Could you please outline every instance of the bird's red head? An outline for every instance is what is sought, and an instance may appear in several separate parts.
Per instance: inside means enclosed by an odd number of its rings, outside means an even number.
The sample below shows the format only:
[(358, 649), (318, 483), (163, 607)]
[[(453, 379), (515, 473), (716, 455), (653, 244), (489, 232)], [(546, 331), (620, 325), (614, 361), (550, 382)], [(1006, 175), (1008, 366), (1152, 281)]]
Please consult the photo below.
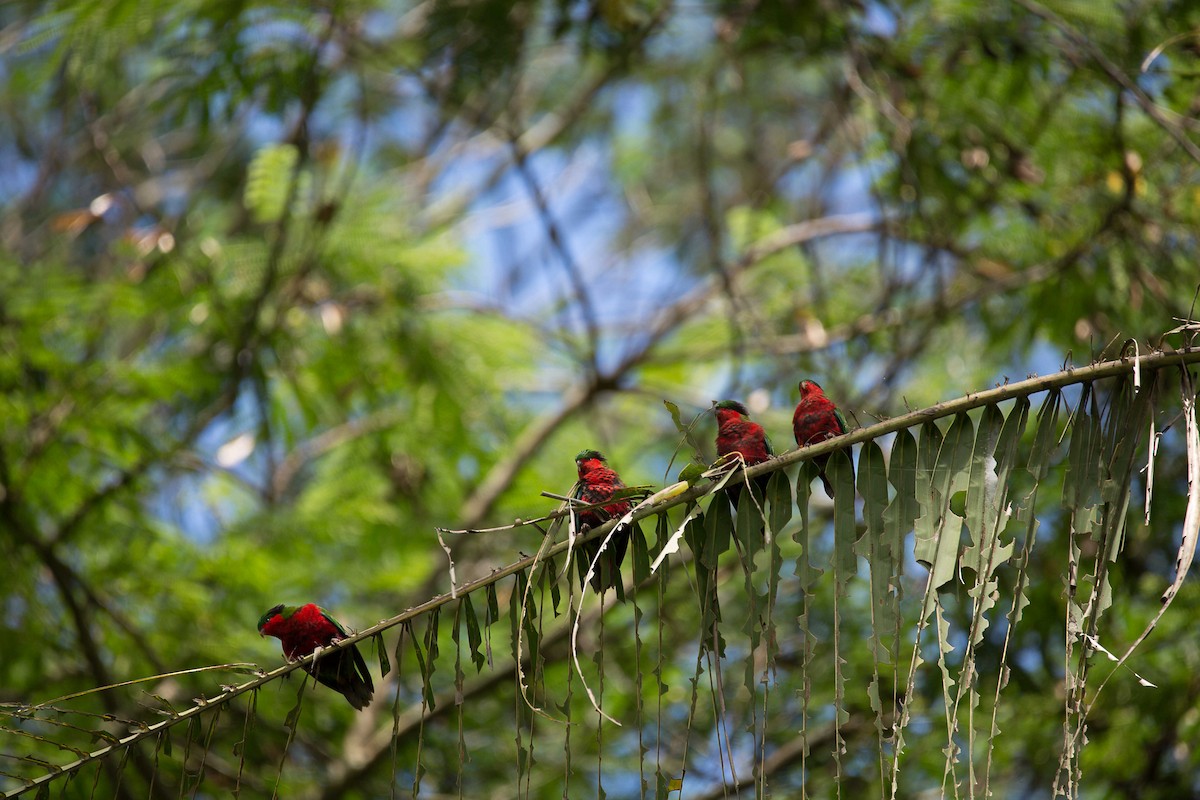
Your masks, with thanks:
[(714, 409), (719, 425), (724, 425), (732, 422), (736, 422), (744, 418), (748, 418), (749, 414), (747, 409), (742, 403), (732, 400), (724, 400), (714, 404)]
[(819, 384), (811, 380), (804, 380), (799, 383), (799, 391), (801, 400), (811, 396), (818, 396), (823, 395), (823, 391)]
[(586, 473), (596, 469), (606, 463), (605, 457), (598, 450), (582, 450), (575, 458), (577, 466), (577, 471), (580, 478), (584, 477)]
[(288, 607), (282, 604), (278, 604), (270, 609), (261, 616), (258, 624), (258, 628), (261, 636), (274, 635), (274, 626), (284, 618), (288, 617), (295, 611), (295, 607)]

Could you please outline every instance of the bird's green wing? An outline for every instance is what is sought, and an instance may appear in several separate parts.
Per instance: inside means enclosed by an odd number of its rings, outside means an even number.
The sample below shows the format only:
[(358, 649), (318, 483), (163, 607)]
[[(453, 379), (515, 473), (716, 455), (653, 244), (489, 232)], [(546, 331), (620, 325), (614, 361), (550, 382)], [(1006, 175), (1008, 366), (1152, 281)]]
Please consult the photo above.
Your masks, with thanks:
[(331, 616), (328, 611), (318, 606), (318, 608), (325, 619), (329, 622), (338, 630), (342, 637), (347, 637), (351, 635), (346, 630), (341, 623)]
[(846, 433), (848, 430), (848, 425), (846, 420), (840, 409), (835, 406), (834, 411), (837, 421), (840, 427), (840, 433)]
[(772, 445), (769, 437), (764, 432), (764, 443), (766, 451), (769, 455), (774, 456), (775, 452)]

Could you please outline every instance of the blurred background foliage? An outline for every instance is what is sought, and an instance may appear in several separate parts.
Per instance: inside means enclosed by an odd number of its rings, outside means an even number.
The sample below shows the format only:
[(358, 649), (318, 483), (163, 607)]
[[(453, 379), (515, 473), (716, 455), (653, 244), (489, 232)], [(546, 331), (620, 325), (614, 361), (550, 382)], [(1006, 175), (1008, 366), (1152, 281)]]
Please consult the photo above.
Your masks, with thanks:
[[(573, 454), (596, 446), (631, 484), (672, 481), (678, 435), (661, 401), (674, 400), (688, 418), (724, 396), (744, 399), (784, 450), (797, 379), (815, 376), (859, 424), (1102, 355), (1130, 336), (1147, 345), (1192, 311), (1200, 219), (1197, 39), (1200, 8), (1189, 2), (767, 2), (358, 0), (310, 4), (218, 0), (23, 2), (0, 6), (0, 638), (0, 702), (27, 703), (166, 670), (232, 662), (279, 663), (277, 644), (255, 636), (256, 618), (274, 603), (316, 601), (360, 629), (448, 588), (445, 558), (432, 529), (493, 526), (545, 512), (574, 479)], [(522, 711), (510, 675), (482, 685), (464, 704), (401, 738), (394, 771), (374, 743), (394, 725), (385, 699), (356, 719), (332, 692), (310, 690), (290, 752), (281, 725), (293, 693), (273, 686), (259, 695), (255, 736), (237, 748), (249, 715), (243, 706), (178, 736), (197, 750), (140, 748), (96, 771), (101, 796), (159, 796), (199, 782), (198, 743), (211, 736), (203, 771), (210, 792), (233, 787), (243, 757), (242, 792), (289, 796), (375, 796), (412, 780), (427, 769), (422, 795), (512, 796), (514, 771), (530, 796), (582, 796), (637, 796), (637, 768), (648, 770), (650, 790), (686, 767), (701, 792), (722, 783), (712, 697), (688, 713), (701, 625), (683, 568), (642, 608), (659, 663), (640, 649), (629, 607), (609, 616), (601, 648), (607, 712), (622, 720), (661, 701), (651, 671), (669, 685), (654, 725), (561, 728)], [(1187, 630), (1200, 599), (1190, 583), (1134, 667), (1160, 688), (1117, 678), (1094, 716), (1080, 768), (1093, 796), (1185, 797), (1195, 793), (1200, 654)], [(1071, 521), (1058, 509), (1054, 469), (1042, 488), (1029, 598), (996, 744), (992, 789), (1000, 796), (1047, 796), (1062, 743), (1064, 572)], [(806, 724), (813, 749), (803, 770), (789, 760), (767, 782), (782, 792), (885, 794), (866, 690), (872, 665), (866, 595), (853, 585), (840, 612), (851, 724), (835, 770), (824, 711)], [(1140, 523), (1139, 477), (1106, 633), (1121, 645), (1136, 637), (1172, 572), (1187, 484), (1177, 417), (1165, 411), (1152, 520)], [(819, 707), (834, 692), (833, 659), (822, 655), (800, 679), (787, 660), (804, 647), (791, 567), (782, 580), (771, 750), (799, 730), (798, 691)], [(217, 691), (224, 678), (203, 674), (89, 696), (71, 708), (136, 720)], [(481, 575), (539, 547), (536, 531), (451, 538), (460, 580)], [(35, 775), (70, 730), (48, 724), (3, 739), (4, 774)], [(735, 750), (752, 759), (754, 698), (741, 680), (743, 648), (726, 659)], [(910, 753), (904, 793), (943, 789), (944, 742)], [(545, 642), (547, 687), (568, 681), (562, 638)], [(937, 682), (917, 685), (937, 724)], [(400, 708), (420, 702), (420, 684), (401, 687)], [(831, 509), (818, 492), (812, 519), (827, 526)], [(64, 796), (89, 793), (92, 777), (63, 785)], [(735, 571), (726, 612), (740, 620)], [(640, 732), (666, 756), (640, 754)], [(704, 416), (697, 436), (709, 444), (714, 423)], [(459, 742), (473, 759), (464, 778)], [(576, 719), (588, 709), (576, 686)]]

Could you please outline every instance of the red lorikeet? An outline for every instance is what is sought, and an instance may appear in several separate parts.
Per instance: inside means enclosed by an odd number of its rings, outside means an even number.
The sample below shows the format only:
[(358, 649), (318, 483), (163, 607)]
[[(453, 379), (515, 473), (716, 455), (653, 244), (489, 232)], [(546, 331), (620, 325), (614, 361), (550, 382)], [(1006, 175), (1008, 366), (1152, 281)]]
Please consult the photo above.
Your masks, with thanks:
[[(801, 447), (844, 434), (847, 429), (845, 418), (816, 382), (809, 380), (802, 380), (799, 385), (800, 399), (793, 416), (793, 430), (796, 442)], [(815, 458), (814, 462), (820, 471), (820, 477), (827, 494), (832, 498), (834, 494), (833, 486), (826, 475), (825, 468), (830, 456), (826, 454)]]
[[(718, 458), (735, 452), (740, 453), (746, 465), (751, 466), (768, 460), (774, 456), (774, 452), (762, 426), (749, 419), (748, 412), (744, 404), (731, 400), (724, 400), (715, 404), (715, 412), (718, 424), (716, 447)], [(761, 495), (771, 475), (763, 475), (755, 479), (754, 483)], [(730, 497), (736, 505), (740, 492), (740, 485), (730, 486)]]
[[(600, 452), (593, 450), (584, 450), (575, 457), (578, 479), (573, 497), (587, 504), (604, 503), (625, 486), (617, 473), (607, 466), (606, 459)], [(620, 567), (628, 545), (629, 529), (616, 530), (604, 554), (597, 563), (591, 582), (592, 588), (599, 594), (620, 582)], [(621, 499), (609, 504), (577, 512), (577, 524), (581, 532), (598, 526), (610, 519), (619, 518), (628, 512), (631, 506), (628, 500)], [(587, 567), (596, 556), (603, 541), (603, 537), (582, 544), (581, 558), (587, 558), (580, 575), (586, 575)]]
[[(310, 654), (319, 647), (326, 647), (349, 636), (345, 629), (323, 609), (313, 603), (300, 606), (275, 605), (260, 618), (258, 626), (261, 635), (280, 638), (285, 656), (290, 660), (297, 660)], [(360, 710), (372, 700), (374, 688), (372, 679), (365, 662), (357, 647), (353, 646), (321, 656), (313, 663), (303, 668), (319, 682), (343, 694), (354, 708)]]

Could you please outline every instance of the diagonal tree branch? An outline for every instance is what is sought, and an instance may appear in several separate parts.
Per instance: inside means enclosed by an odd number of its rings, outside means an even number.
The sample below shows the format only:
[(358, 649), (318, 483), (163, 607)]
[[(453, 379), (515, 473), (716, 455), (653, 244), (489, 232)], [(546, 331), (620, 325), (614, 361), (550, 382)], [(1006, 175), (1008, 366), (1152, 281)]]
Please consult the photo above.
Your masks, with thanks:
[[(1181, 351), (1158, 351), (1139, 358), (1128, 357), (1065, 370), (1048, 376), (1032, 378), (937, 404), (816, 444), (794, 449), (776, 458), (741, 471), (730, 483), (770, 473), (853, 444), (876, 439), (899, 430), (1035, 393), (1132, 373), (1136, 370), (1152, 371), (1168, 367), (1200, 363), (1200, 348)], [(231, 688), (194, 706), (37, 778), (28, 786), (13, 791), (5, 797), (17, 796), (36, 789), (53, 780), (73, 774), (87, 765), (196, 717), (260, 687), (335, 651), (348, 648), (377, 634), (456, 601), (464, 594), (475, 592), (516, 573), (530, 569), (538, 560), (562, 554), (569, 546), (564, 540), (539, 555), (526, 556), (486, 576), (466, 583), (455, 590), (432, 598), (302, 659), (279, 667), (255, 679)], [(712, 491), (714, 483), (706, 482), (689, 487), (681, 482), (676, 492), (663, 490), (662, 499), (639, 510), (632, 517), (637, 520), (660, 514), (677, 506), (694, 502)], [(618, 521), (611, 520), (586, 533), (587, 540), (603, 538)]]
[[(460, 696), (452, 688), (438, 696), (433, 710), (416, 704), (402, 713), (393, 733), (394, 721), (390, 719), (370, 733), (360, 748), (361, 752), (354, 759), (343, 759), (331, 763), (326, 773), (327, 779), (323, 785), (303, 795), (304, 800), (336, 800), (364, 779), (390, 752), (393, 738), (402, 738), (414, 731), (421, 723), (435, 718), (463, 703), (468, 698), (484, 694), (512, 680), (516, 674), (516, 663), (510, 660), (504, 666), (484, 676), (478, 676), (464, 687)], [(571, 623), (561, 624), (542, 636), (539, 647), (544, 651), (549, 646), (565, 642), (570, 635)], [(584, 614), (583, 619), (590, 624), (618, 603), (615, 594), (609, 594), (607, 602)], [(522, 660), (522, 670), (527, 674), (532, 663), (527, 658)], [(626, 580), (627, 595), (637, 589), (631, 580)]]
[(531, 170), (527, 155), (520, 148), (519, 140), (514, 138), (511, 143), (513, 162), (533, 202), (552, 247), (557, 251), (561, 264), (575, 295), (588, 342), (587, 358), (592, 373), (598, 372), (599, 344), (600, 340), (599, 327), (594, 307), (579, 264), (568, 244), (563, 231), (552, 213), (546, 196)]
[(404, 411), (399, 405), (393, 405), (328, 429), (295, 447), (282, 461), (271, 476), (268, 490), (271, 498), (277, 500), (286, 494), (297, 474), (310, 461), (350, 441), (384, 430), (397, 424), (404, 418)]
[(481, 525), (494, 504), (514, 480), (518, 471), (534, 456), (557, 429), (593, 399), (600, 389), (596, 381), (585, 384), (578, 384), (568, 389), (564, 394), (562, 403), (555, 411), (535, 421), (525, 428), (505, 451), (505, 455), (491, 469), (463, 505), (460, 517), (463, 528), (475, 528)]

